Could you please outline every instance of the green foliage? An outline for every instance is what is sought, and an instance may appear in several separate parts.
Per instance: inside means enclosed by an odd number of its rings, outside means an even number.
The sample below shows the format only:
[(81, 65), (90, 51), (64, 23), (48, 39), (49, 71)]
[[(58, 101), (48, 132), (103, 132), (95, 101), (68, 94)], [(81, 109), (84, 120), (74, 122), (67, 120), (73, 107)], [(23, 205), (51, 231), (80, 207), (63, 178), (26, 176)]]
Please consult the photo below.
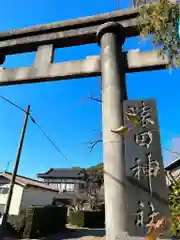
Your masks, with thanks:
[(180, 41), (178, 35), (178, 21), (180, 13), (180, 4), (177, 0), (177, 3), (173, 4), (168, 0), (161, 0), (160, 4), (148, 4), (140, 6), (140, 15), (138, 21), (138, 25), (140, 34), (143, 38), (147, 38), (153, 32), (153, 45), (160, 48), (160, 55), (163, 57), (168, 54), (169, 62), (169, 67), (175, 68), (180, 66)]
[(26, 218), (25, 227), (23, 235), (23, 237), (28, 238), (35, 238), (48, 235), (48, 234), (55, 233), (65, 228), (66, 221), (67, 215), (67, 208), (54, 206), (39, 207), (39, 206), (28, 207), (26, 214)]
[(171, 187), (170, 198), (169, 197), (171, 211), (172, 213), (172, 235), (180, 237), (180, 219), (178, 218), (176, 218), (180, 216), (180, 181), (176, 181), (178, 182), (173, 183)]
[(85, 182), (85, 191), (88, 198), (88, 200), (90, 207), (92, 210), (96, 210), (99, 209), (99, 204), (101, 203), (100, 188), (103, 184), (103, 165), (102, 163), (97, 165), (86, 169), (82, 169), (80, 174), (83, 178)]
[(104, 226), (105, 216), (105, 212), (103, 211), (78, 211), (74, 212), (70, 212), (69, 217), (69, 223), (72, 223), (70, 224), (75, 225), (81, 227), (98, 228), (103, 228)]
[(79, 227), (84, 227), (84, 211), (77, 211), (73, 212), (75, 211), (70, 211), (69, 215), (68, 220), (70, 224), (75, 225)]
[(90, 180), (95, 183), (99, 185), (97, 186), (101, 186), (103, 183), (104, 182), (103, 177), (103, 163), (101, 163), (95, 166), (89, 167), (91, 168), (87, 168), (87, 170), (86, 170)]

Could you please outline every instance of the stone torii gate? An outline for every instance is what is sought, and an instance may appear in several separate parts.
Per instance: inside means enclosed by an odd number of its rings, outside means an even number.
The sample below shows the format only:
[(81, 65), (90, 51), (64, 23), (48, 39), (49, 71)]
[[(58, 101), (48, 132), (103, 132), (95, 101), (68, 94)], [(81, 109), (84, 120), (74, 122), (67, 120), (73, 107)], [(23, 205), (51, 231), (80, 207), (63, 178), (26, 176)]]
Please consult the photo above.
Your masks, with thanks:
[[(126, 183), (125, 169), (124, 138), (112, 132), (109, 130), (119, 128), (123, 123), (123, 101), (127, 99), (125, 76), (126, 73), (164, 69), (167, 63), (167, 59), (163, 60), (159, 59), (157, 51), (145, 52), (140, 52), (130, 51), (126, 53), (122, 52), (122, 47), (127, 37), (131, 37), (138, 36), (137, 23), (138, 9), (128, 9), (89, 17), (42, 25), (21, 29), (14, 30), (0, 33), (0, 53), (1, 65), (6, 55), (27, 52), (37, 51), (34, 63), (31, 67), (22, 67), (9, 69), (5, 69), (0, 72), (0, 86), (42, 82), (98, 76), (102, 77), (102, 92), (103, 130), (104, 168), (106, 173), (104, 177), (105, 191), (106, 219), (106, 234), (107, 240), (113, 240), (127, 230), (126, 197), (125, 181)], [(89, 56), (84, 60), (53, 63), (53, 57), (54, 49), (57, 48), (75, 46), (92, 43), (98, 43), (101, 48), (101, 56)], [(116, 184), (118, 179), (120, 184)], [(106, 144), (107, 140), (111, 143)]]

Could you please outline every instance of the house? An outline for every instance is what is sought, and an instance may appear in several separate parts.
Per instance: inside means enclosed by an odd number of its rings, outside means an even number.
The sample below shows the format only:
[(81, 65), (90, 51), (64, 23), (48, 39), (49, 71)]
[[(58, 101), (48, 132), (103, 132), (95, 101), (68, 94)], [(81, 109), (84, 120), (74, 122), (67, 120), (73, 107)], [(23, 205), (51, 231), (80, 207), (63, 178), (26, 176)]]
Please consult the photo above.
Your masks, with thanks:
[(43, 179), (44, 183), (45, 183), (54, 188), (58, 189), (58, 194), (56, 198), (56, 202), (59, 203), (63, 202), (64, 203), (71, 203), (74, 201), (83, 199), (87, 198), (85, 192), (85, 182), (83, 178), (82, 169), (79, 167), (74, 167), (70, 168), (52, 168), (50, 169), (46, 172), (37, 174), (37, 178)]
[[(166, 171), (168, 176), (167, 179), (167, 185), (169, 186), (171, 185), (171, 181), (170, 180), (172, 174), (172, 177), (176, 180), (178, 180), (179, 179), (180, 181), (180, 158), (178, 158), (170, 164), (165, 167), (165, 171)], [(168, 174), (169, 173), (171, 174)]]
[[(52, 204), (53, 199), (57, 194), (57, 189), (54, 189), (50, 186), (46, 184), (36, 180), (28, 178), (23, 176), (17, 175), (15, 179), (15, 183), (13, 191), (11, 203), (9, 211), (10, 216), (11, 215), (17, 215), (20, 213), (24, 212), (28, 206), (36, 205), (40, 205), (44, 206), (47, 205)], [(8, 172), (1, 172), (0, 175), (0, 212), (3, 213), (6, 202), (11, 178), (12, 178), (12, 174)]]
[(37, 177), (43, 179), (44, 182), (50, 186), (54, 187), (52, 188), (57, 188), (59, 192), (69, 192), (80, 191), (85, 188), (84, 187), (85, 181), (83, 180), (83, 176), (81, 173), (81, 171), (82, 169), (78, 167), (75, 167), (71, 168), (53, 168), (49, 169), (47, 172), (37, 174)]

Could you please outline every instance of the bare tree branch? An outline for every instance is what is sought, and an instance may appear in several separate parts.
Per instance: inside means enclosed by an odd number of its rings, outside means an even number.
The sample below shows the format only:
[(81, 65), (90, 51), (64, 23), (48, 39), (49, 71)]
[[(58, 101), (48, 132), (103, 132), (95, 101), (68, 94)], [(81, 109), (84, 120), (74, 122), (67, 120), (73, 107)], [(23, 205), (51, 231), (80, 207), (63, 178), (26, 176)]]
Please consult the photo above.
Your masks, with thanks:
[(89, 100), (92, 100), (102, 103), (102, 100), (100, 98), (96, 98), (91, 96), (90, 95)]
[[(97, 144), (102, 143), (102, 139), (98, 139), (97, 140), (86, 142), (84, 143), (87, 144), (88, 144), (88, 147), (90, 150), (91, 153), (92, 151)], [(99, 97), (93, 97), (91, 94), (91, 96), (85, 99), (81, 100), (81, 102), (84, 102), (90, 100), (95, 101), (101, 103), (102, 103), (101, 96)], [(100, 135), (102, 135), (102, 130), (101, 133)], [(99, 138), (99, 136), (97, 137)]]
[(89, 152), (93, 152), (92, 151), (96, 145), (103, 142), (102, 139), (98, 139), (93, 141), (83, 142), (83, 143), (88, 145), (89, 150), (90, 148)]
[[(91, 93), (90, 97), (89, 97), (82, 99), (79, 101), (78, 101), (77, 105), (79, 103), (83, 103), (88, 101), (91, 100), (101, 103), (102, 103), (101, 96), (97, 97), (93, 97)], [(76, 106), (75, 104), (74, 106)]]
[(102, 143), (102, 141), (103, 140), (99, 139), (91, 142), (89, 142), (89, 146), (88, 147), (90, 150), (91, 153), (93, 149), (98, 143)]

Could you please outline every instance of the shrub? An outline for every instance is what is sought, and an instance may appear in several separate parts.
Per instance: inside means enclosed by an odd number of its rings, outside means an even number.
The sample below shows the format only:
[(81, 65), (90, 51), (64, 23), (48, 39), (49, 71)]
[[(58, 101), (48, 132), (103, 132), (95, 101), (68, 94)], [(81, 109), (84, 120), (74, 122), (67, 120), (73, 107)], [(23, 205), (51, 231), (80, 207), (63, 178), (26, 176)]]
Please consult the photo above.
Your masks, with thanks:
[(73, 212), (75, 211), (70, 211), (69, 214), (68, 221), (70, 224), (82, 227), (84, 227), (84, 211), (77, 211)]
[(18, 214), (20, 215), (15, 216), (17, 215), (10, 215), (8, 216), (7, 225), (7, 232), (14, 236), (22, 237), (25, 225), (25, 214)]
[(23, 237), (28, 238), (35, 238), (48, 235), (48, 234), (55, 233), (65, 228), (66, 221), (67, 215), (67, 208), (54, 206), (39, 207), (39, 206), (28, 207), (26, 214), (26, 222)]
[(170, 207), (172, 214), (172, 235), (175, 237), (180, 237), (180, 221), (178, 217), (180, 216), (180, 185), (180, 181), (176, 181), (176, 182), (172, 184), (171, 189), (170, 196), (169, 201), (170, 199)]
[(81, 227), (98, 228), (103, 228), (104, 226), (105, 216), (105, 212), (103, 211), (78, 211), (74, 212), (70, 212), (69, 217), (69, 223), (73, 224), (71, 225), (76, 225)]

